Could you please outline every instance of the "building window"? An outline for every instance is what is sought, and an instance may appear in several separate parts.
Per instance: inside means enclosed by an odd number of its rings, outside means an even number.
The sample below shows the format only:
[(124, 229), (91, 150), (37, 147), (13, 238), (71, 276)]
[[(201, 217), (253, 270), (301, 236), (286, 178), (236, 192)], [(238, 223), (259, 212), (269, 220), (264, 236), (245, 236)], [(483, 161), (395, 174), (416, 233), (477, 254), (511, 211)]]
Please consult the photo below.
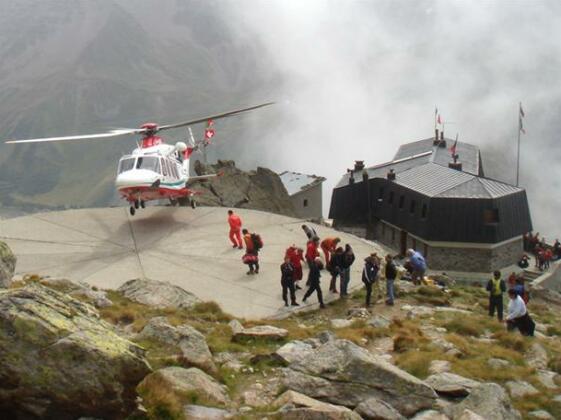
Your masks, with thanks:
[(425, 202), (422, 206), (421, 217), (422, 219), (426, 219), (427, 215), (427, 205)]
[(499, 214), (498, 209), (485, 209), (483, 213), (484, 224), (495, 224), (499, 223)]
[(378, 196), (378, 200), (381, 201), (383, 200), (384, 192), (384, 188), (382, 187), (379, 188)]
[(416, 203), (415, 200), (411, 200), (410, 205), (410, 213), (412, 214), (416, 213), (415, 212)]
[(402, 194), (399, 199), (399, 209), (403, 209), (405, 197)]
[(308, 207), (308, 199), (304, 199), (303, 202), (303, 207)]
[(390, 191), (388, 203), (391, 205), (392, 203), (393, 205), (394, 193), (393, 191)]

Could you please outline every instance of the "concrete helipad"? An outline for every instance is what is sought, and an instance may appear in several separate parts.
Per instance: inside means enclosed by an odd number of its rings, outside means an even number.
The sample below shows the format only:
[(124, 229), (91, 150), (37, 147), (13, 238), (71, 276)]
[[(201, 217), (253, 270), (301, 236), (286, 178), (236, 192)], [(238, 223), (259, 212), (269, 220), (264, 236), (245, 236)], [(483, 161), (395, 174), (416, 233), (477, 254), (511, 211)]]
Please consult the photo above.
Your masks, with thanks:
[[(260, 318), (280, 316), (285, 312), (281, 296), (279, 268), (286, 248), (293, 243), (305, 247), (306, 238), (301, 228), (302, 220), (251, 210), (239, 210), (244, 226), (261, 234), (265, 245), (260, 255), (261, 274), (252, 276), (246, 275), (247, 267), (240, 262), (243, 251), (232, 248), (227, 236), (228, 230), (226, 208), (198, 208), (148, 207), (131, 217), (126, 208), (87, 209), (44, 213), (0, 221), (0, 239), (6, 241), (18, 257), (16, 274), (32, 273), (85, 281), (100, 288), (113, 289), (132, 278), (145, 278), (171, 282), (193, 293), (201, 299), (216, 301), (227, 312), (239, 317)], [(351, 243), (357, 256), (351, 276), (351, 287), (361, 286), (360, 277), (363, 257), (372, 252), (383, 252), (379, 246), (350, 235), (321, 226), (314, 225), (320, 237), (339, 236), (344, 243)], [(328, 296), (328, 274), (323, 274), (322, 281), (324, 295)], [(298, 291), (297, 298), (300, 302), (304, 291)], [(315, 294), (309, 301), (316, 302)]]

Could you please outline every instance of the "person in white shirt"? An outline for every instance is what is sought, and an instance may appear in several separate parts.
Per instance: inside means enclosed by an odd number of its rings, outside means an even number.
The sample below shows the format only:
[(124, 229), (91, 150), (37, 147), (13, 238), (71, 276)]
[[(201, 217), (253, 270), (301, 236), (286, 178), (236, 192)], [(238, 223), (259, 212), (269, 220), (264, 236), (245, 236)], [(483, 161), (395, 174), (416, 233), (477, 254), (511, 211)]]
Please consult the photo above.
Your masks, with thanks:
[(511, 331), (517, 328), (523, 336), (533, 336), (534, 334), (535, 324), (529, 315), (525, 304), (522, 298), (518, 295), (514, 289), (510, 289), (508, 292), (509, 299), (507, 321), (507, 330)]

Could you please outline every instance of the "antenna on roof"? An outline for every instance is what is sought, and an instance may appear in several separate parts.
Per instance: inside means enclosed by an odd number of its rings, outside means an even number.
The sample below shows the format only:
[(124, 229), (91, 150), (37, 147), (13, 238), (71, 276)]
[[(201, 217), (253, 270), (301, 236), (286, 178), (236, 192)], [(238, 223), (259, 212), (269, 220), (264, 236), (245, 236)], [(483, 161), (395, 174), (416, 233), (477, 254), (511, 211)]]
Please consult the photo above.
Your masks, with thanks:
[(451, 148), (450, 147), (451, 156), (454, 162), (450, 162), (449, 165), (450, 168), (462, 171), (462, 163), (458, 161), (459, 155), (457, 152), (457, 146), (459, 134), (457, 132), (456, 136), (455, 141)]

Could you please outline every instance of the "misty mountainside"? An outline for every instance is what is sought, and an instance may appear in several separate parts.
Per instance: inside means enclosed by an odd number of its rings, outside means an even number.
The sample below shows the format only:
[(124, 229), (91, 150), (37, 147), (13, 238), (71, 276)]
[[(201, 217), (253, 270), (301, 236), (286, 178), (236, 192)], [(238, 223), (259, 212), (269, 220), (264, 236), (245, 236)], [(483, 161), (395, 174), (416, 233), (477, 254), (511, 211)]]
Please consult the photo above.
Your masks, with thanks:
[[(268, 85), (269, 73), (260, 68), (248, 40), (231, 38), (221, 17), (210, 14), (212, 2), (169, 2), (164, 5), (145, 2), (78, 2), (0, 1), (3, 12), (0, 17), (0, 36), (5, 42), (0, 43), (0, 138), (7, 139), (94, 133), (121, 127), (137, 127), (144, 122), (170, 123), (250, 105), (267, 99), (259, 87)], [(118, 158), (135, 147), (136, 138), (123, 137), (110, 140), (24, 145), (0, 145), (0, 203), (5, 205), (70, 206), (105, 206), (116, 201), (113, 184)], [(255, 116), (246, 116), (217, 123), (216, 149), (223, 147), (243, 151), (244, 127)], [(185, 139), (185, 129), (165, 133), (164, 138), (171, 142)], [(201, 135), (202, 127), (194, 127), (195, 135)]]

